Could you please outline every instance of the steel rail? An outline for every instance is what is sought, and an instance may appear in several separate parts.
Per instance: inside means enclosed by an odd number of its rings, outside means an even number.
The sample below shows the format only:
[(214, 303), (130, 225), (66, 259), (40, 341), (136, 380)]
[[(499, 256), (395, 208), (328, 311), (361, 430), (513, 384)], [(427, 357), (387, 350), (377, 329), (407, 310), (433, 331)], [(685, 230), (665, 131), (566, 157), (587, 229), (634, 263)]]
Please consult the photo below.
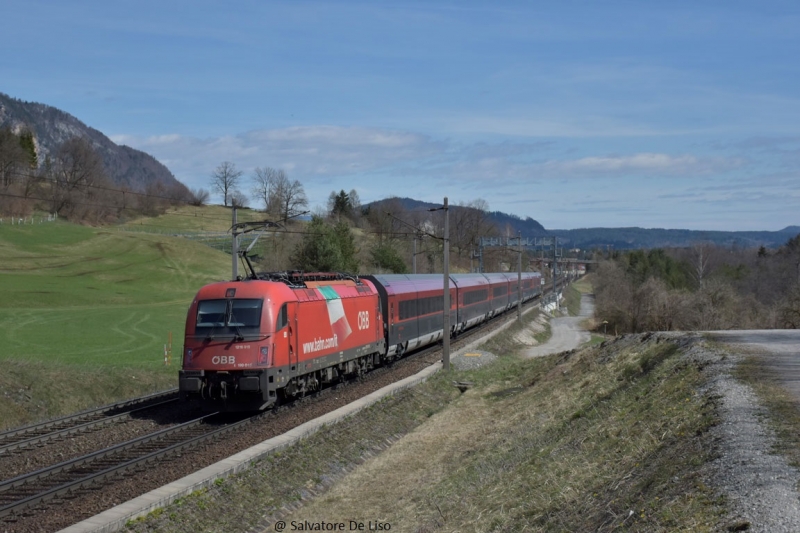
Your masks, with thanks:
[(31, 437), (23, 440), (15, 441), (7, 445), (0, 445), (0, 456), (10, 451), (43, 443), (47, 441), (68, 436), (86, 431), (90, 429), (110, 424), (130, 417), (135, 413), (179, 401), (177, 397), (159, 402), (136, 408), (129, 411), (85, 422), (84, 423), (56, 430), (48, 433)]
[(37, 437), (45, 437), (40, 442), (47, 440), (46, 436), (51, 433), (58, 433), (66, 429), (111, 416), (120, 411), (129, 412), (142, 407), (147, 403), (171, 396), (177, 396), (177, 388), (166, 391), (151, 394), (134, 399), (84, 411), (50, 420), (21, 427), (0, 433), (0, 454), (4, 453), (7, 449), (12, 448), (14, 444)]
[[(89, 455), (46, 468), (36, 472), (18, 477), (0, 484), (0, 500), (10, 501), (9, 495), (4, 496), (4, 492), (14, 489), (24, 497), (14, 499), (9, 503), (0, 503), (0, 517), (23, 510), (40, 503), (118, 475), (132, 469), (209, 440), (217, 438), (252, 421), (256, 417), (251, 417), (225, 426), (181, 439), (176, 442), (167, 438), (201, 425), (208, 419), (219, 413), (213, 413), (175, 427), (165, 429)], [(42, 490), (36, 488), (33, 492), (25, 485), (35, 485), (36, 481), (53, 477), (56, 476), (57, 482), (49, 485)], [(58, 473), (76, 471), (80, 476), (65, 481), (58, 479)], [(102, 460), (123, 453), (123, 461), (110, 466)], [(125, 456), (124, 451), (136, 448), (144, 448), (144, 453), (136, 457)], [(151, 451), (146, 447), (147, 444), (167, 440), (166, 445)], [(83, 467), (96, 463), (100, 467), (87, 473)]]

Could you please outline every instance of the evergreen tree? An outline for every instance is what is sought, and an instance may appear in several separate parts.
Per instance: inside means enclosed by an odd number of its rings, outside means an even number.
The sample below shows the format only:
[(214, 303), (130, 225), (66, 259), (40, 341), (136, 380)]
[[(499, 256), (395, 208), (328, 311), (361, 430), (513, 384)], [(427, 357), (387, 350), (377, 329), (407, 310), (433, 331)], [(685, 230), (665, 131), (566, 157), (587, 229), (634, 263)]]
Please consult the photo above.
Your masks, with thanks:
[(341, 260), (341, 266), (340, 270), (352, 273), (357, 273), (359, 269), (359, 265), (357, 255), (358, 250), (352, 233), (350, 227), (345, 220), (341, 220), (333, 227), (333, 236), (340, 252)]
[(358, 273), (357, 249), (354, 238), (348, 225), (345, 221), (341, 221), (333, 227), (329, 226), (322, 217), (314, 216), (307, 229), (307, 233), (296, 249), (292, 257), (293, 267), (306, 271), (339, 271), (353, 273)]
[(377, 245), (371, 249), (370, 254), (373, 262), (378, 268), (387, 270), (393, 273), (403, 274), (408, 272), (406, 265), (402, 258), (398, 253), (396, 249), (388, 243)]
[(30, 168), (34, 169), (38, 168), (38, 159), (35, 146), (33, 132), (26, 130), (20, 134), (20, 144), (26, 153), (28, 160), (28, 164)]
[(343, 217), (349, 217), (352, 215), (352, 211), (350, 197), (343, 189), (338, 194), (334, 192), (330, 193), (328, 202), (330, 214), (332, 218), (339, 219)]

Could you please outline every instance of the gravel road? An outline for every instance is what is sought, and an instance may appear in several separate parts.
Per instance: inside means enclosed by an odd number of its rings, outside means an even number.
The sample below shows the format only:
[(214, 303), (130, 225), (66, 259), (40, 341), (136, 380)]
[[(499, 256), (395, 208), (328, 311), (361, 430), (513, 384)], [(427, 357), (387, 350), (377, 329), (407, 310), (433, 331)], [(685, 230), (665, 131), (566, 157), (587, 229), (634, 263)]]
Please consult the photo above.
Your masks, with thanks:
[(747, 531), (762, 532), (800, 532), (800, 496), (797, 489), (800, 484), (800, 471), (788, 464), (785, 458), (772, 452), (775, 435), (764, 422), (767, 413), (751, 389), (731, 376), (730, 371), (745, 354), (762, 358), (778, 379), (800, 400), (800, 330), (753, 330), (741, 331), (707, 332), (704, 337), (720, 343), (727, 356), (719, 361), (720, 369), (711, 385), (711, 393), (720, 397), (719, 412), (722, 422), (713, 429), (719, 448), (720, 456), (710, 466), (710, 482), (727, 497), (733, 510), (732, 523), (750, 524)]
[(594, 312), (594, 297), (590, 295), (583, 295), (581, 299), (581, 306), (580, 315), (576, 317), (561, 317), (551, 319), (550, 323), (552, 336), (545, 344), (532, 347), (524, 352), (526, 357), (538, 357), (571, 350), (590, 340), (590, 334), (581, 327), (581, 323), (587, 318), (592, 316)]

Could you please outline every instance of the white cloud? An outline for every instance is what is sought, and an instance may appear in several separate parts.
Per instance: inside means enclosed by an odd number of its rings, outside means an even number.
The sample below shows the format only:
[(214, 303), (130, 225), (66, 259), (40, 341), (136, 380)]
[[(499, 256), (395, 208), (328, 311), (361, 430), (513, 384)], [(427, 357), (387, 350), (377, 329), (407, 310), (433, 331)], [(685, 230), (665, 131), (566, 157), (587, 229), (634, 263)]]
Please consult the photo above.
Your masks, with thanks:
[(206, 139), (201, 139), (171, 134), (140, 138), (122, 135), (113, 136), (115, 142), (129, 144), (152, 154), (163, 161), (174, 161), (176, 174), (191, 173), (203, 167), (209, 172), (223, 160), (232, 161), (241, 169), (248, 170), (262, 165), (290, 169), (306, 177), (318, 174), (342, 174), (379, 168), (399, 162), (429, 157), (442, 151), (442, 145), (424, 136), (406, 132), (359, 127), (312, 126), (269, 130), (255, 130), (238, 135)]
[[(593, 155), (585, 146), (579, 153), (564, 142), (457, 142), (436, 139), (410, 131), (325, 125), (251, 131), (237, 135), (203, 139), (171, 134), (140, 138), (117, 134), (113, 139), (150, 153), (169, 167), (178, 178), (192, 188), (210, 188), (210, 173), (223, 161), (232, 161), (249, 177), (255, 167), (269, 166), (286, 170), (291, 178), (302, 181), (312, 208), (324, 206), (331, 191), (357, 189), (363, 203), (396, 195), (437, 202), (446, 196), (454, 203), (485, 199), (492, 209), (535, 218), (550, 227), (575, 225), (575, 215), (568, 215), (573, 207), (592, 218), (599, 212), (614, 213), (614, 221), (632, 210), (642, 213), (640, 225), (659, 213), (676, 213), (691, 205), (737, 205), (752, 192), (756, 160), (733, 156), (726, 157), (699, 152), (634, 151), (630, 153)], [(793, 175), (776, 178), (776, 189), (797, 178)], [(244, 182), (241, 190), (249, 192), (249, 183)]]
[(624, 156), (593, 156), (567, 161), (549, 161), (543, 166), (550, 172), (564, 176), (582, 176), (631, 175), (664, 177), (665, 176), (679, 176), (690, 177), (700, 175), (707, 175), (718, 172), (730, 170), (744, 165), (745, 161), (739, 158), (701, 157), (693, 155), (681, 155), (675, 156), (662, 153), (640, 153)]

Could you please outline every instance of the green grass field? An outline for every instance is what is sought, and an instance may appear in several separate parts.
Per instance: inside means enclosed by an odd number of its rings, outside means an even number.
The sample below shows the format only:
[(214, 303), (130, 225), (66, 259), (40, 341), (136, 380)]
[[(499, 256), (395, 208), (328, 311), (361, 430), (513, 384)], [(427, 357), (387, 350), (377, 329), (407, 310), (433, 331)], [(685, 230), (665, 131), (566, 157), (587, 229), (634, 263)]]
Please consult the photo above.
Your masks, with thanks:
[[(180, 360), (185, 313), (196, 290), (207, 282), (230, 278), (230, 256), (184, 239), (85, 227), (61, 222), (24, 226), (0, 225), (0, 359), (6, 370), (0, 377), (0, 427), (6, 427), (150, 391), (175, 386)], [(171, 333), (174, 362), (168, 367), (164, 365), (164, 347)], [(104, 391), (87, 391), (96, 382)]]
[[(155, 233), (164, 232), (172, 233), (181, 231), (190, 232), (224, 232), (229, 231), (231, 224), (231, 209), (222, 206), (217, 205), (200, 207), (188, 206), (170, 207), (164, 214), (157, 217), (144, 217), (129, 221), (122, 226), (129, 230), (141, 230)], [(246, 208), (237, 209), (238, 222), (263, 220), (268, 217), (263, 213)]]

